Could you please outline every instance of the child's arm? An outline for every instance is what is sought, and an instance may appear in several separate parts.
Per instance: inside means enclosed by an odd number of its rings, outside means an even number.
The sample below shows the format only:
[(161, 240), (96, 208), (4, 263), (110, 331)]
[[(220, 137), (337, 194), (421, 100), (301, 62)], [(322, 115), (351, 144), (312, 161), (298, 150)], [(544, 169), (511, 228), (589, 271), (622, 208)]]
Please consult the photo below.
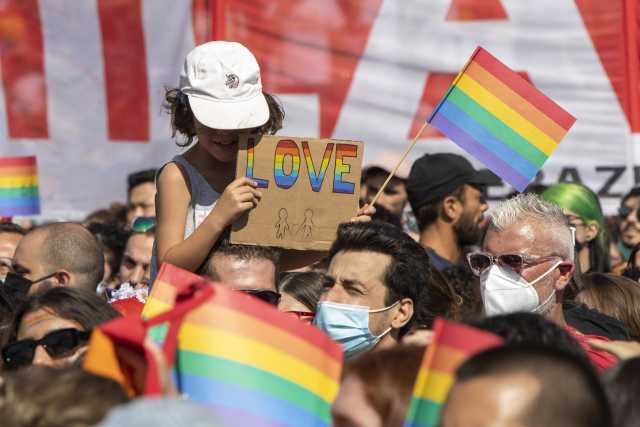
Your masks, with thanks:
[(255, 189), (256, 183), (245, 177), (237, 179), (229, 184), (217, 202), (213, 210), (188, 238), (184, 239), (184, 233), (187, 211), (190, 201), (190, 193), (182, 173), (177, 165), (170, 163), (160, 173), (158, 181), (158, 197), (157, 212), (158, 226), (156, 235), (158, 263), (167, 262), (190, 271), (196, 271), (205, 260), (210, 251), (226, 227), (231, 224), (244, 212), (256, 206), (261, 197), (261, 193)]

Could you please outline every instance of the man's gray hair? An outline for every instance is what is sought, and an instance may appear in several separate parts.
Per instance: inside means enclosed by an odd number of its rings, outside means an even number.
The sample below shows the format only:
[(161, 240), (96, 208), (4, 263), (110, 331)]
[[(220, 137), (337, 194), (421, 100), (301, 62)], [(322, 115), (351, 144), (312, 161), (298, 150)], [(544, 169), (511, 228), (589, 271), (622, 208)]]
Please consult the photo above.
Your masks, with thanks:
[(559, 254), (566, 260), (574, 261), (574, 239), (567, 220), (561, 208), (557, 205), (546, 201), (536, 194), (530, 193), (524, 193), (502, 202), (494, 208), (489, 211), (490, 226), (500, 231), (513, 225), (521, 222), (525, 222), (529, 220), (536, 221), (543, 223), (545, 228), (556, 242)]

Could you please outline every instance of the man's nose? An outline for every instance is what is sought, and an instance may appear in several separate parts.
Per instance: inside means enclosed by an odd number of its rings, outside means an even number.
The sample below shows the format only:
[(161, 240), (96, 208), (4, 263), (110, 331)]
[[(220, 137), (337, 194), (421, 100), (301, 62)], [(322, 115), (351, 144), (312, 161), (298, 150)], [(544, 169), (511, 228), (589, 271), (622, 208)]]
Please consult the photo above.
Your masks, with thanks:
[(35, 350), (34, 356), (32, 364), (37, 365), (44, 365), (49, 366), (53, 365), (53, 360), (46, 351), (42, 345), (38, 345)]
[(133, 270), (129, 278), (129, 282), (132, 286), (133, 285), (137, 284), (142, 281), (145, 275), (145, 270), (143, 266), (138, 264), (137, 264)]

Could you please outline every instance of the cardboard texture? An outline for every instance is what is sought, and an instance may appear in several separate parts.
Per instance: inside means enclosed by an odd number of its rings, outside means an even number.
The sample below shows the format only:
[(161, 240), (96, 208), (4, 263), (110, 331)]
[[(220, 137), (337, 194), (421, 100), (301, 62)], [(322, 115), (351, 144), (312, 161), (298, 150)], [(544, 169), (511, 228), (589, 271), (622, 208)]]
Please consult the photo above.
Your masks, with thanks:
[(252, 138), (240, 140), (236, 177), (247, 176), (257, 181), (263, 196), (261, 202), (233, 225), (231, 235), (231, 243), (272, 246), (301, 250), (327, 250), (335, 238), (337, 226), (353, 217), (357, 211), (360, 191), (360, 183), (364, 144), (357, 141), (287, 137), (282, 136), (265, 136), (257, 142)]

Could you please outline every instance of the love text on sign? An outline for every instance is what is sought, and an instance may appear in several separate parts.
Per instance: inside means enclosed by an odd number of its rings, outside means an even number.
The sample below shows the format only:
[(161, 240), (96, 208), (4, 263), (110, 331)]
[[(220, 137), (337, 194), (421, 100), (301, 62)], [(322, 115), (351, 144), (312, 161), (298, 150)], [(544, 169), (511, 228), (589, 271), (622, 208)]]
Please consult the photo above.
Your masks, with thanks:
[(249, 138), (240, 141), (236, 177), (247, 176), (256, 181), (263, 196), (259, 204), (232, 227), (231, 243), (253, 244), (303, 250), (327, 250), (335, 238), (337, 226), (353, 217), (358, 209), (363, 148), (363, 142), (354, 141), (270, 136), (264, 136), (259, 141)]

